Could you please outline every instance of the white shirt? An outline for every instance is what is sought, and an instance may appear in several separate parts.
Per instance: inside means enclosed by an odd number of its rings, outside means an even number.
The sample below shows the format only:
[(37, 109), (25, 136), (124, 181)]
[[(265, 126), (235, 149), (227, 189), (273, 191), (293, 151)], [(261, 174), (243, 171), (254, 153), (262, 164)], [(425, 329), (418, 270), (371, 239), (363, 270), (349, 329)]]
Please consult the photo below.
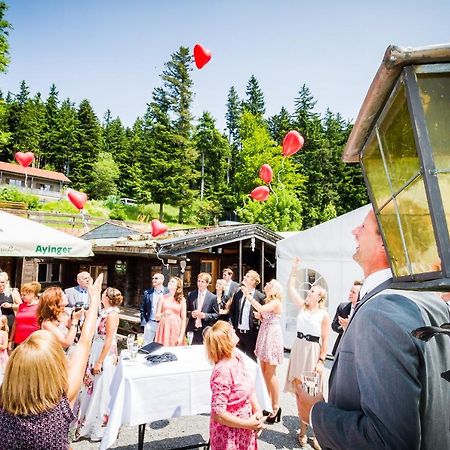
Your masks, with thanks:
[[(248, 331), (249, 329), (250, 310), (251, 306), (250, 302), (246, 300), (244, 294), (241, 299), (244, 303), (243, 309), (242, 311), (241, 320), (238, 326), (239, 329)], [(254, 291), (248, 293), (252, 298), (254, 294)], [(242, 303), (241, 306), (242, 308)]]
[(154, 321), (158, 302), (161, 297), (163, 294), (163, 289), (157, 291), (156, 289), (155, 289), (152, 295), (152, 299), (151, 300), (152, 304), (151, 315), (149, 319), (150, 320)]
[(392, 273), (390, 267), (373, 273), (366, 278), (360, 290), (359, 296), (361, 300), (365, 295), (384, 282), (390, 278), (392, 278)]

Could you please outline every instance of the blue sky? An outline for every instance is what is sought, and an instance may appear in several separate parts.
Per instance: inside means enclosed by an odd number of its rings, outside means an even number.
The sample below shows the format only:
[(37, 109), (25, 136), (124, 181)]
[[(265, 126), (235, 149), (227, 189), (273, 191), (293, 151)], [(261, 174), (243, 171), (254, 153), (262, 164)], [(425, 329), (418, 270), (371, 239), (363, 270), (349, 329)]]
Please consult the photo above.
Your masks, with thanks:
[(10, 35), (11, 63), (7, 74), (0, 74), (0, 89), (17, 93), (22, 79), (26, 81), (33, 95), (39, 91), (46, 98), (51, 84), (56, 83), (60, 99), (69, 98), (78, 104), (84, 98), (89, 99), (100, 119), (108, 108), (128, 126), (144, 113), (153, 89), (161, 84), (159, 76), (164, 64), (181, 45), (192, 48), (197, 42), (212, 50), (213, 58), (202, 70), (193, 69), (194, 93), (193, 114), (198, 117), (205, 109), (212, 113), (221, 129), (225, 126), (226, 99), (230, 87), (234, 85), (242, 99), (249, 78), (254, 73), (265, 95), (267, 116), (278, 113), (282, 105), (292, 112), (294, 98), (303, 84), (307, 85), (318, 102), (316, 111), (323, 113), (327, 107), (349, 119), (355, 118), (387, 46), (392, 43), (403, 46), (419, 46), (450, 41), (450, 1), (444, 0), (426, 2), (414, 0), (343, 1), (245, 0), (127, 0), (7, 0), (9, 7), (6, 17), (14, 27)]

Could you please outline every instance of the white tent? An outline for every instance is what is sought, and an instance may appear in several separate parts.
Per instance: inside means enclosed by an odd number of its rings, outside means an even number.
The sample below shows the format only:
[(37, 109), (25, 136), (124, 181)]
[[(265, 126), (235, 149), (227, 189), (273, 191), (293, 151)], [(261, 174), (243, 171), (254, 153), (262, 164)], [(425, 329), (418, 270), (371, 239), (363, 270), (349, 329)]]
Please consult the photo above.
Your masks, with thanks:
[(82, 257), (92, 256), (92, 243), (33, 221), (0, 211), (0, 256), (25, 257), (54, 257), (59, 258)]
[[(361, 223), (368, 212), (371, 206), (365, 206), (309, 229), (298, 233), (277, 243), (277, 278), (283, 286), (287, 286), (292, 263), (295, 256), (301, 256), (301, 268), (307, 270), (301, 271), (303, 286), (306, 291), (311, 284), (315, 282), (328, 289), (328, 310), (332, 320), (339, 302), (347, 301), (349, 291), (354, 280), (363, 278), (363, 274), (359, 266), (353, 261), (352, 256), (355, 250), (355, 241), (352, 230)], [(296, 318), (299, 311), (286, 295), (287, 301), (282, 316), (282, 322), (285, 347), (291, 348), (296, 332)], [(330, 353), (337, 335), (331, 330), (328, 353)]]

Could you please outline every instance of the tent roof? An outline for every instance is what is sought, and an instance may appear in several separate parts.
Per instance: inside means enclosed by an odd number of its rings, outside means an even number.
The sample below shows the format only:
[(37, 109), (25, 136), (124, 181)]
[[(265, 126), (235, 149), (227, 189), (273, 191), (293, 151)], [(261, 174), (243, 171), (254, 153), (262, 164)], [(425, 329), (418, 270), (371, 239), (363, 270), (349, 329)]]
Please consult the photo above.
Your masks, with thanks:
[(53, 257), (60, 258), (83, 257), (93, 256), (91, 243), (68, 234), (28, 219), (22, 218), (15, 215), (0, 211), (0, 256), (27, 257)]
[(355, 241), (351, 231), (362, 222), (372, 205), (367, 205), (316, 226), (298, 233), (277, 243), (277, 257), (293, 258), (295, 256), (299, 256), (304, 260), (329, 260), (340, 261), (344, 259), (351, 259), (355, 248)]

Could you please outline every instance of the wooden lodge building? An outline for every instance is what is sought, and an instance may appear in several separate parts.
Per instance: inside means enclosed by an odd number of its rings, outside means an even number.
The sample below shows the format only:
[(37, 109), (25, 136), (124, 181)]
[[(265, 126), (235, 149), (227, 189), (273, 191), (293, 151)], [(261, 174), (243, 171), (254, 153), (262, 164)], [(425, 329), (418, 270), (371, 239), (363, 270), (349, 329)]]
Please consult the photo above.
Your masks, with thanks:
[(91, 240), (95, 256), (87, 261), (68, 261), (65, 265), (63, 286), (71, 286), (79, 270), (87, 270), (94, 276), (102, 272), (105, 274), (106, 284), (117, 288), (123, 292), (126, 306), (139, 306), (144, 290), (151, 287), (151, 278), (154, 273), (161, 272), (165, 275), (166, 284), (170, 276), (179, 276), (183, 279), (185, 292), (196, 289), (197, 274), (203, 271), (211, 273), (213, 279), (209, 289), (214, 292), (216, 279), (221, 278), (223, 268), (229, 267), (233, 269), (235, 281), (241, 280), (246, 271), (253, 269), (260, 273), (262, 286), (268, 281), (276, 276), (276, 244), (282, 237), (262, 226), (237, 224), (198, 229), (171, 230), (163, 236), (152, 238), (150, 234), (137, 231), (127, 227), (106, 222), (83, 235), (83, 239)]
[(223, 268), (229, 267), (233, 269), (235, 281), (240, 281), (247, 270), (254, 269), (261, 275), (261, 288), (268, 281), (276, 276), (276, 243), (283, 237), (260, 225), (255, 225), (230, 223), (208, 228), (170, 230), (162, 236), (153, 239), (151, 235), (125, 225), (105, 222), (80, 237), (91, 241), (94, 256), (87, 258), (34, 258), (0, 257), (0, 268), (8, 272), (12, 285), (18, 287), (22, 284), (37, 279), (42, 285), (43, 289), (51, 285), (60, 285), (63, 289), (76, 285), (76, 275), (81, 271), (87, 270), (94, 278), (100, 273), (104, 273), (104, 287), (112, 286), (121, 290), (124, 295), (124, 306), (138, 307), (145, 289), (151, 287), (151, 277), (156, 272), (163, 272), (166, 284), (171, 275), (183, 277), (185, 292), (196, 289), (196, 280), (198, 273), (203, 271), (211, 273), (213, 280), (209, 289), (214, 292), (216, 279), (221, 278)]

